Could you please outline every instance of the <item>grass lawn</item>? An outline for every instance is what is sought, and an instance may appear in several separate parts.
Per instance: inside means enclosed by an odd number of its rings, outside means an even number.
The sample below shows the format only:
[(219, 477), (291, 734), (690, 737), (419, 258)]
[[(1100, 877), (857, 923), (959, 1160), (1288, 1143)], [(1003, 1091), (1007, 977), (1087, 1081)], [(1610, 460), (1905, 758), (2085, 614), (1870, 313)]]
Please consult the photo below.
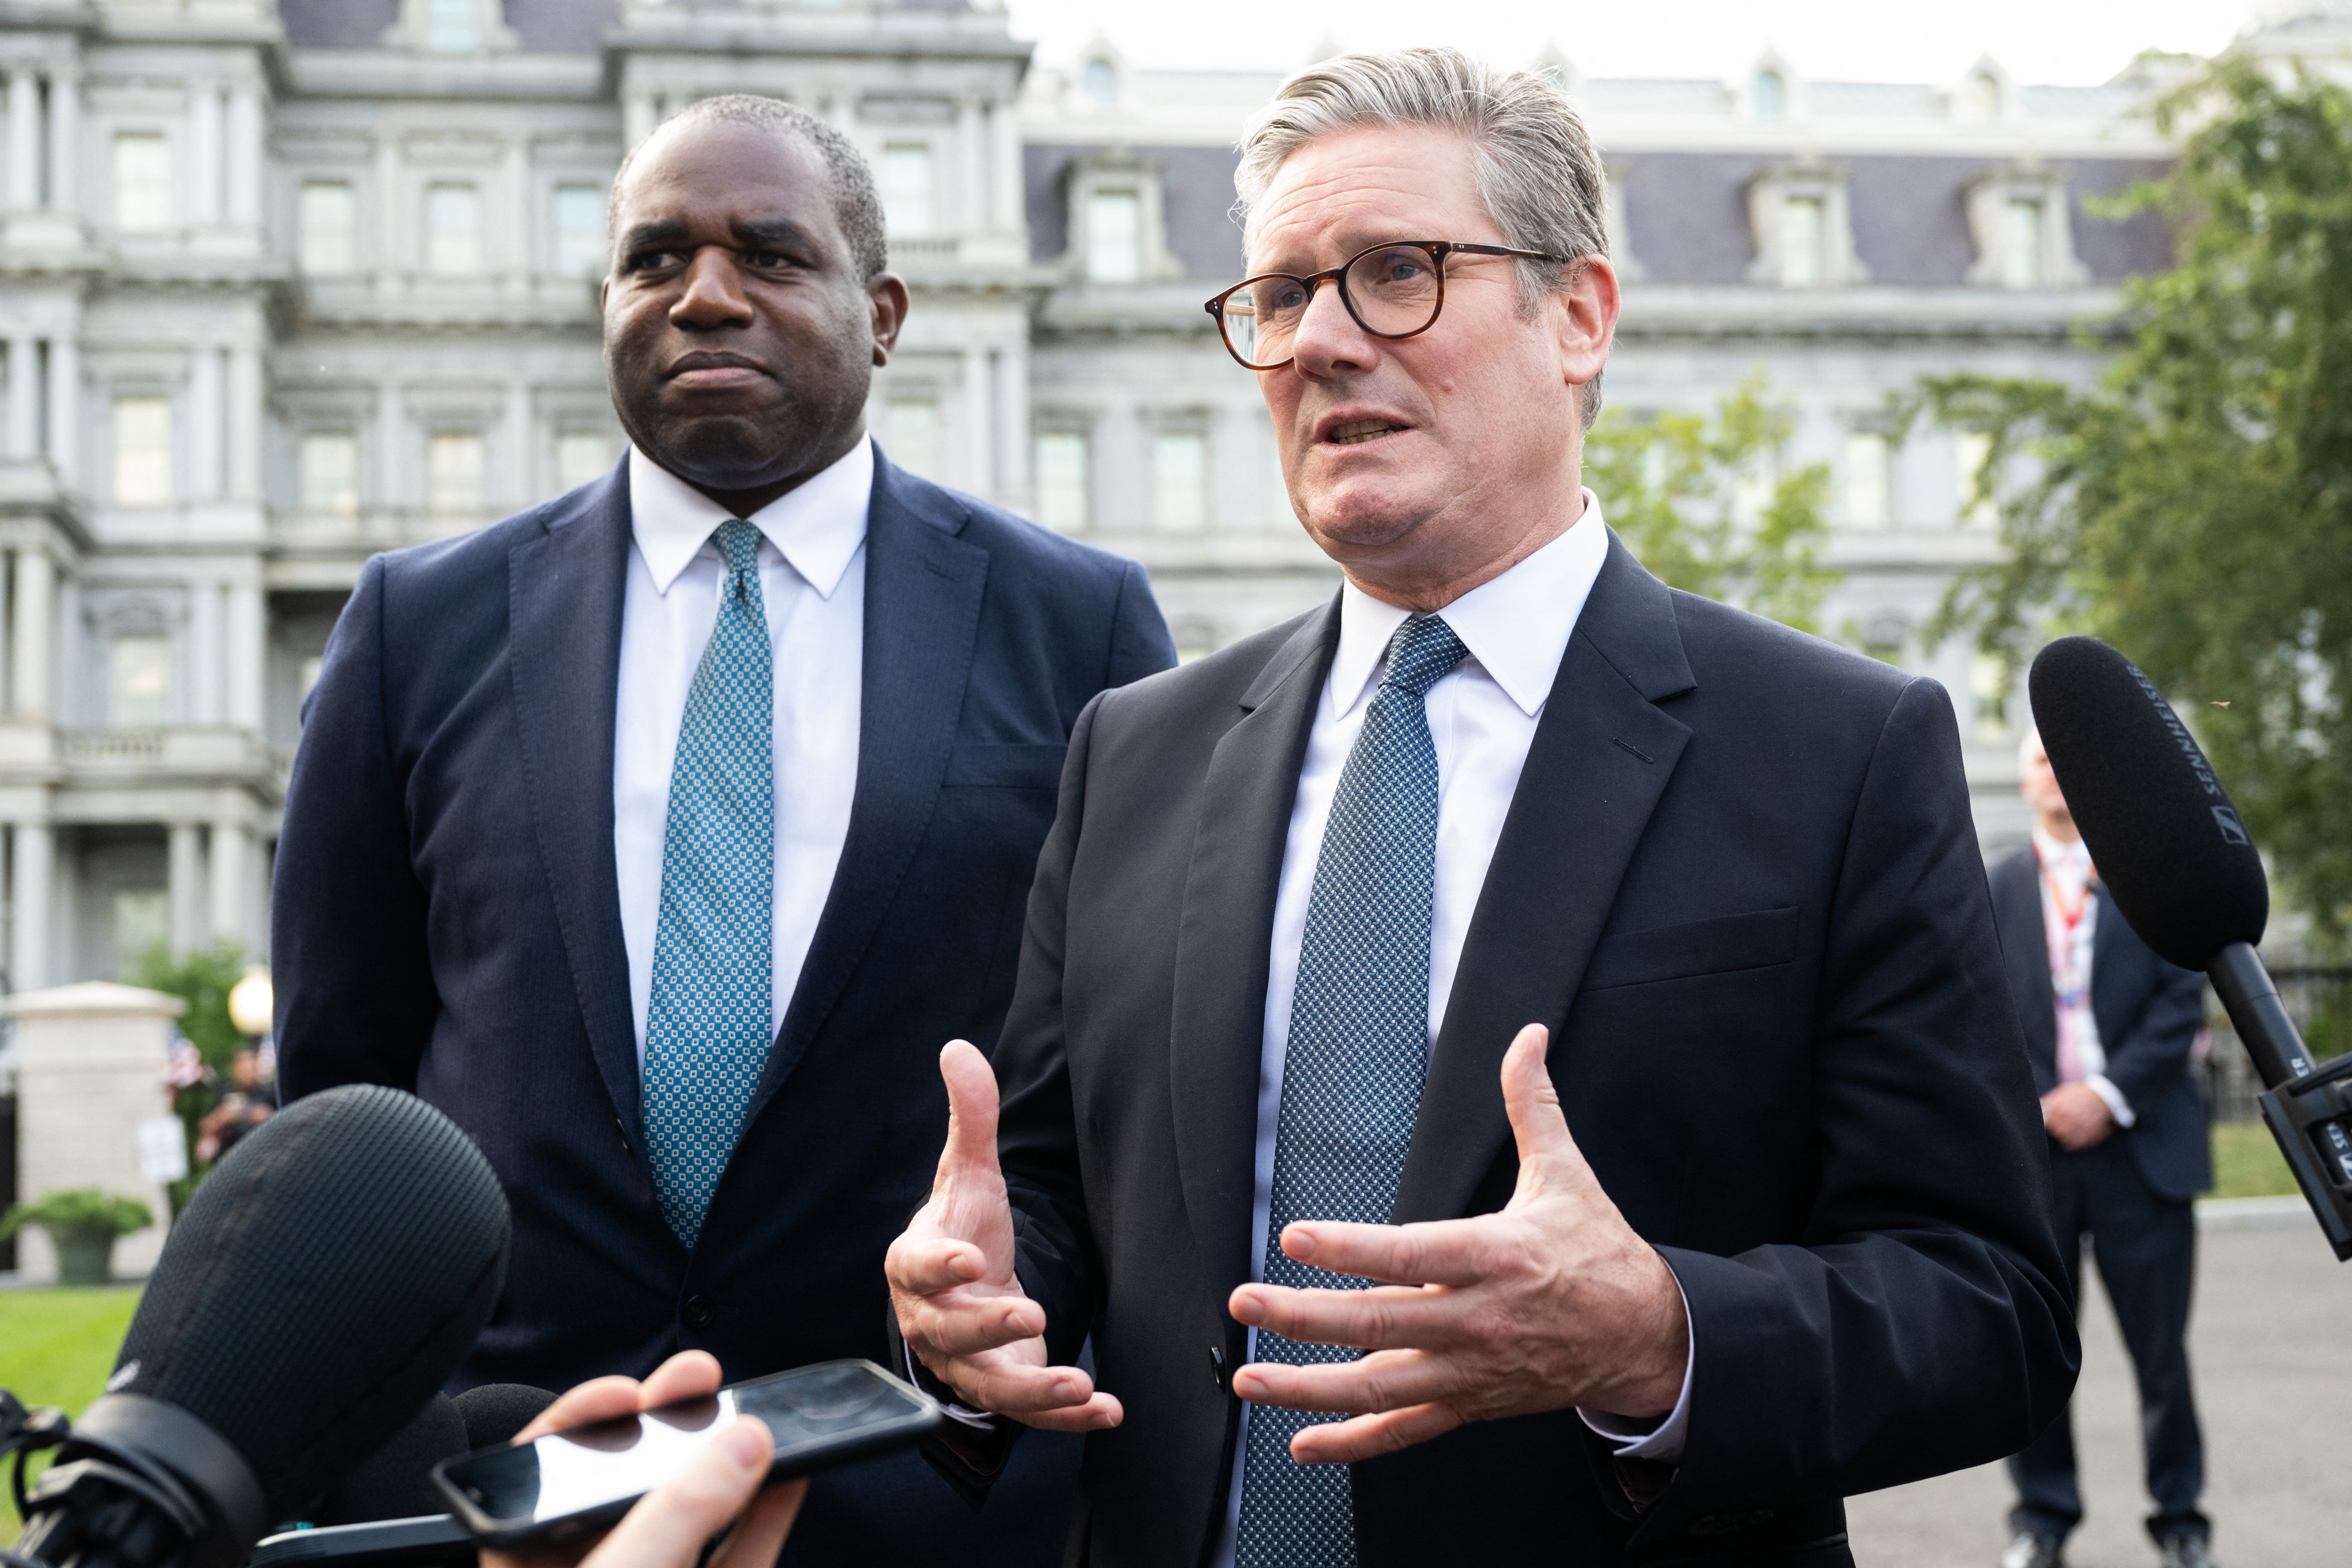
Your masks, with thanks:
[(2212, 1129), (2212, 1148), (2215, 1170), (2214, 1197), (2228, 1198), (2294, 1195), (2300, 1191), (2266, 1124), (2259, 1122), (2216, 1123)]
[[(58, 1405), (77, 1414), (101, 1392), (140, 1297), (137, 1286), (86, 1289), (0, 1289), (0, 1385), (12, 1389), (27, 1406)], [(0, 1476), (0, 1542), (15, 1539), (18, 1524), (4, 1479)]]

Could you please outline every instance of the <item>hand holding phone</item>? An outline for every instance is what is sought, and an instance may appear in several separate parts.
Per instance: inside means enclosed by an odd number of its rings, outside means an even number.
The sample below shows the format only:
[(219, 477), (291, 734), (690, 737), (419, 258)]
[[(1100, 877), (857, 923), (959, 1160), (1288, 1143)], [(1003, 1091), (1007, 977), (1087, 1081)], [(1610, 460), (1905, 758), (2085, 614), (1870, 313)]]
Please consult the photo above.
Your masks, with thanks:
[[(772, 1459), (773, 1441), (763, 1424), (746, 1415), (721, 1431), (686, 1470), (643, 1498), (600, 1542), (583, 1541), (531, 1551), (482, 1551), (481, 1568), (691, 1568), (706, 1542), (733, 1522), (734, 1531), (707, 1568), (772, 1568), (806, 1492), (805, 1479), (761, 1489)], [(712, 1394), (721, 1384), (720, 1364), (705, 1352), (688, 1351), (671, 1358), (643, 1382), (617, 1376), (597, 1379), (572, 1389), (517, 1436), (518, 1445), (563, 1430)]]

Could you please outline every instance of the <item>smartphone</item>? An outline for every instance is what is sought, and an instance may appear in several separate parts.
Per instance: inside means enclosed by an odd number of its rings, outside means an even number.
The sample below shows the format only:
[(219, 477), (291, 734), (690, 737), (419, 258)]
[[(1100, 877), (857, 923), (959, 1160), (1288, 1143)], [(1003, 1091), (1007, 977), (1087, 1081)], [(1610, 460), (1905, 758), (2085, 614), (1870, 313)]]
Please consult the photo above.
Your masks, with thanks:
[(529, 1444), (487, 1448), (445, 1461), (431, 1472), (435, 1492), (476, 1542), (502, 1550), (537, 1548), (592, 1535), (610, 1527), (642, 1496), (680, 1473), (719, 1432), (744, 1415), (766, 1425), (775, 1443), (769, 1484), (919, 1444), (946, 1421), (934, 1400), (866, 1360), (840, 1360), (806, 1366), (728, 1387), (710, 1395), (543, 1436)]
[(446, 1514), (347, 1525), (301, 1529), (273, 1535), (257, 1543), (245, 1568), (474, 1568), (478, 1557), (475, 1542)]

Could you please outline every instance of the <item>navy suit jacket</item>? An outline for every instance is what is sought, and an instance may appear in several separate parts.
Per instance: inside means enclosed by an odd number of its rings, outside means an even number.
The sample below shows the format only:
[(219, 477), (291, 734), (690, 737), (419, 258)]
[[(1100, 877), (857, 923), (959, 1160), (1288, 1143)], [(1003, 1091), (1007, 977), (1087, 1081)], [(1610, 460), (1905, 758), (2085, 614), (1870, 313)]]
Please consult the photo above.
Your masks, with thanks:
[[(1686, 1450), (1672, 1472), (1624, 1476), (1570, 1411), (1479, 1423), (1353, 1468), (1357, 1541), (1366, 1568), (1444, 1562), (1847, 1564), (1841, 1498), (2015, 1452), (2064, 1406), (2078, 1352), (2063, 1267), (2050, 1231), (2043, 1138), (1995, 933), (1948, 702), (1937, 684), (1661, 584), (1614, 540), (1559, 668), (1466, 936), (1393, 1209), (1400, 1223), (1493, 1212), (1508, 1202), (1517, 1169), (1497, 1070), (1517, 1028), (1544, 1022), (1566, 1120), (1605, 1189), (1676, 1270), (1690, 1308), (1696, 1359)], [(1124, 1424), (1087, 1438), (1080, 1549), (1095, 1565), (1196, 1565), (1221, 1520), (1240, 1411), (1227, 1386), (1248, 1345), (1226, 1302), (1250, 1272), (1254, 1157), (1272, 918), (1304, 749), (1338, 639), (1336, 603), (1177, 670), (1097, 698), (1078, 723), (1032, 901), (1019, 985), (995, 1062), (1005, 1097), (999, 1145), (1013, 1201), (1024, 1287), (1045, 1306), (1057, 1358), (1092, 1331), (1100, 1386), (1124, 1401)], [(991, 1457), (962, 1439), (935, 1458), (977, 1482)]]
[(514, 1211), (514, 1245), (504, 1296), (462, 1376), (562, 1389), (595, 1373), (643, 1374), (679, 1347), (713, 1351), (732, 1380), (830, 1357), (885, 1354), (883, 1251), (926, 1194), (947, 1120), (936, 1053), (952, 1037), (992, 1047), (1013, 984), (1024, 908), (1073, 721), (1096, 693), (1172, 665), (1173, 648), (1140, 568), (877, 461), (867, 531), (860, 746), (852, 819), (830, 896), (735, 1150), (690, 1255), (656, 1212), (640, 1129), (640, 1084), (615, 877), (613, 754), (625, 571), (632, 540), (625, 464), (600, 481), (470, 534), (372, 558), (334, 629), (293, 770), (276, 870), (273, 930), (280, 1083), (289, 1098), (357, 1080), (414, 1089), (477, 1140), (503, 1182)]
[[(2143, 1181), (2159, 1197), (2185, 1203), (2212, 1184), (2207, 1100), (2189, 1062), (2190, 1047), (2203, 1021), (2204, 977), (2164, 961), (2132, 931), (2104, 886), (2095, 881), (2092, 890), (2099, 904), (2093, 937), (2091, 1003), (2106, 1060), (2105, 1073), (2134, 1111), (2135, 1125), (2115, 1134), (2126, 1140)], [(2037, 863), (2030, 845), (2000, 861), (1990, 877), (2010, 978), (2039, 1093), (2056, 1086), (2056, 1024)]]

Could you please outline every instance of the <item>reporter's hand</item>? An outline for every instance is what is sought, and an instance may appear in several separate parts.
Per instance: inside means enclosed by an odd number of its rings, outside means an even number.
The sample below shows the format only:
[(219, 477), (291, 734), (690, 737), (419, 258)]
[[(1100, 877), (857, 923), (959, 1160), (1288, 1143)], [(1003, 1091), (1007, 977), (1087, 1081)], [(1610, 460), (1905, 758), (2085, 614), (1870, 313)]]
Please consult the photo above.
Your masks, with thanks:
[[(705, 1568), (771, 1568), (780, 1552), (807, 1489), (803, 1479), (761, 1489), (772, 1457), (772, 1440), (764, 1424), (743, 1416), (720, 1432), (684, 1472), (641, 1500), (604, 1538), (532, 1552), (480, 1552), (481, 1568), (693, 1568), (706, 1543), (732, 1524), (733, 1531)], [(643, 1383), (618, 1375), (593, 1380), (567, 1392), (517, 1436), (517, 1445), (556, 1431), (715, 1393), (722, 1382), (719, 1363), (706, 1352), (688, 1351), (669, 1359)]]
[(2064, 1082), (2041, 1097), (2041, 1108), (2047, 1133), (2067, 1152), (2081, 1152), (2103, 1142), (2115, 1131), (2116, 1124), (2108, 1101), (2085, 1081)]
[(976, 1047), (960, 1039), (943, 1048), (940, 1063), (950, 1098), (950, 1120), (930, 1199), (887, 1252), (886, 1271), (901, 1334), (916, 1356), (965, 1404), (1044, 1429), (1087, 1432), (1116, 1426), (1123, 1415), (1118, 1400), (1096, 1390), (1084, 1370), (1047, 1365), (1045, 1310), (1026, 1297), (1013, 1274), (1014, 1243), (1009, 1199), (996, 1152), (998, 1092), (992, 1068)]
[(1500, 1086), (1521, 1159), (1514, 1196), (1499, 1214), (1400, 1226), (1300, 1221), (1285, 1227), (1282, 1249), (1299, 1262), (1388, 1283), (1368, 1289), (1300, 1289), (1251, 1282), (1230, 1298), (1234, 1319), (1299, 1342), (1361, 1348), (1361, 1360), (1309, 1365), (1253, 1363), (1235, 1373), (1234, 1392), (1250, 1402), (1355, 1417), (1302, 1427), (1292, 1438), (1291, 1456), (1299, 1464), (1358, 1461), (1431, 1439), (1466, 1422), (1579, 1406), (1635, 1417), (1666, 1415), (1678, 1398), (1690, 1346), (1683, 1294), (1666, 1263), (1626, 1222), (1574, 1143), (1546, 1065), (1547, 1030), (1532, 1024), (1520, 1031), (1503, 1061)]

